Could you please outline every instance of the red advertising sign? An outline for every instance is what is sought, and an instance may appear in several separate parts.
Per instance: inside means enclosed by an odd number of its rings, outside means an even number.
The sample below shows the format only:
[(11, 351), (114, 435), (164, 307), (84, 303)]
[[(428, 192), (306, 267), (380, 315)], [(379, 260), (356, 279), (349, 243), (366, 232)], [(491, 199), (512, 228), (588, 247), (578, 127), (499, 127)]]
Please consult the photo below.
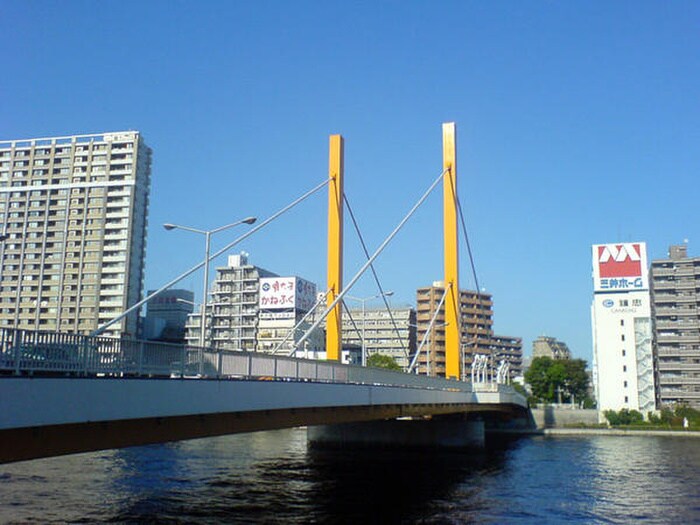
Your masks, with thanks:
[(638, 277), (642, 275), (642, 257), (641, 248), (639, 243), (629, 243), (625, 244), (611, 244), (598, 246), (598, 250), (599, 274), (601, 278), (609, 277)]

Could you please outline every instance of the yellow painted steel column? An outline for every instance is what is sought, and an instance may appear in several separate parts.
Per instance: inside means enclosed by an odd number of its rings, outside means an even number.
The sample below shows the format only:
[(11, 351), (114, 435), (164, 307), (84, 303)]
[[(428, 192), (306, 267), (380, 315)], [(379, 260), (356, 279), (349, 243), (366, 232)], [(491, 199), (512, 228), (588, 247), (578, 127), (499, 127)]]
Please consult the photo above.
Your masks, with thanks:
[(456, 131), (454, 123), (443, 123), (443, 168), (445, 172), (443, 179), (444, 217), (444, 282), (446, 289), (449, 287), (444, 303), (445, 311), (445, 372), (446, 377), (458, 379), (460, 374), (460, 329), (458, 257), (457, 192), (456, 147)]
[[(329, 179), (328, 229), (327, 282), (327, 306), (330, 306), (342, 289), (343, 245), (343, 184), (344, 162), (344, 141), (341, 135), (330, 135), (329, 162)], [(339, 360), (342, 348), (342, 302), (339, 302), (329, 313), (326, 319), (326, 354), (328, 360)]]

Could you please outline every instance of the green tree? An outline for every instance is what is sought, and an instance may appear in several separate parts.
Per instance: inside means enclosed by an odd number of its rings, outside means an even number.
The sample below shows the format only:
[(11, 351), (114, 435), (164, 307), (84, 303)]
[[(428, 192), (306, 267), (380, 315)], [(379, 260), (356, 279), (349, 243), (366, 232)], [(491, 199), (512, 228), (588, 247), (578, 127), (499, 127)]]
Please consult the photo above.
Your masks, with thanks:
[(374, 353), (367, 358), (367, 366), (378, 368), (390, 369), (391, 370), (401, 371), (402, 370), (400, 366), (392, 356), (387, 355), (379, 353)]
[(529, 384), (534, 398), (540, 400), (549, 402), (553, 401), (550, 389), (550, 382), (549, 371), (553, 364), (553, 360), (548, 357), (538, 357), (533, 360), (529, 368), (526, 372), (524, 376), (525, 381)]
[(525, 374), (525, 380), (530, 386), (534, 397), (546, 402), (552, 402), (559, 401), (563, 402), (584, 401), (587, 396), (589, 381), (585, 361), (580, 359), (570, 360), (553, 360), (547, 356), (533, 359), (531, 366)]

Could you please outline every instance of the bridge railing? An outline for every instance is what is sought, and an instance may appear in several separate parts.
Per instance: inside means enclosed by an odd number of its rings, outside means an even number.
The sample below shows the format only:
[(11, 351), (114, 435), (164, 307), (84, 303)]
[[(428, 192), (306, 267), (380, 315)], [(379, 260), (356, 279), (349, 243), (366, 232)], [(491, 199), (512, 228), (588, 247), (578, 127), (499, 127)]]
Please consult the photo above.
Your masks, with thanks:
[(197, 378), (233, 379), (250, 378), (291, 381), (314, 381), (424, 388), (472, 392), (472, 384), (468, 383), (374, 368), (361, 367), (328, 361), (310, 360), (259, 353), (223, 350), (140, 340), (126, 340), (70, 334), (13, 329), (0, 329), (0, 373), (19, 375), (34, 374), (135, 377)]

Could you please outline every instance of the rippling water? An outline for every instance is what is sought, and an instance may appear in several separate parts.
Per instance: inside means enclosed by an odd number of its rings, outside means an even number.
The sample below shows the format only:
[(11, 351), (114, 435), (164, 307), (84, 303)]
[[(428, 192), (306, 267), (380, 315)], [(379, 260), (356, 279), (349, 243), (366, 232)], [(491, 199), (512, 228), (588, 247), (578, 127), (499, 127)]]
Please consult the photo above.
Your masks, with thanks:
[(87, 454), (0, 466), (0, 521), (14, 523), (78, 522), (151, 523), (584, 523), (700, 523), (700, 439), (660, 437), (588, 437), (526, 438), (476, 454), (439, 453), (307, 451), (305, 429), (292, 429)]

